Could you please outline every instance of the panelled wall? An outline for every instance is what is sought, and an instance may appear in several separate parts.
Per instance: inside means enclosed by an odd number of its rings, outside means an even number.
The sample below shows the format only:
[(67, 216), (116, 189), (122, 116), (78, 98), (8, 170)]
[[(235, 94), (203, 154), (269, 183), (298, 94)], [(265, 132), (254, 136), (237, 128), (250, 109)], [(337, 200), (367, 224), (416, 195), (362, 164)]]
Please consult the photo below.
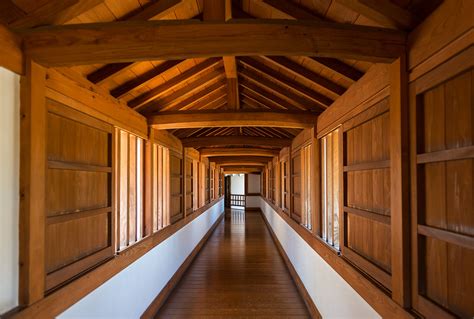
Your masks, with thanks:
[[(124, 260), (152, 248), (170, 233), (170, 226), (186, 224), (217, 202), (221, 192), (218, 184), (211, 187), (215, 180), (221, 183), (221, 168), (213, 163), (211, 171), (207, 158), (201, 158), (197, 150), (184, 148), (178, 139), (165, 131), (148, 130), (145, 119), (121, 105), (101, 95), (87, 90), (74, 74), (45, 69), (29, 61), (26, 77), (22, 78), (22, 137), (25, 142), (21, 144), (22, 160), (22, 220), (20, 294), (22, 306), (59, 296), (72, 285), (71, 281), (104, 264), (109, 270), (91, 282), (84, 279), (82, 284), (91, 287), (126, 265)], [(67, 295), (64, 307), (76, 301)], [(80, 289), (86, 295), (87, 289)], [(55, 307), (56, 315), (60, 309)]]
[[(471, 318), (474, 314), (474, 193), (473, 189), (474, 157), (474, 48), (472, 34), (472, 17), (464, 11), (473, 11), (472, 1), (446, 1), (409, 36), (410, 50), (407, 58), (402, 57), (390, 65), (377, 64), (318, 118), (315, 129), (316, 141), (309, 143), (312, 137), (305, 131), (295, 138), (290, 149), (283, 149), (278, 158), (281, 176), (274, 175), (274, 160), (267, 165), (262, 175), (268, 177), (270, 191), (262, 192), (268, 204), (383, 317), (413, 317), (412, 313), (428, 318)], [(305, 202), (302, 198), (307, 190), (312, 190), (309, 210), (312, 226), (304, 218)], [(315, 147), (310, 153), (309, 173), (305, 171), (304, 148), (305, 142)], [(286, 203), (287, 175), (290, 177), (290, 207)], [(276, 201), (271, 188), (277, 184), (282, 198)], [(302, 180), (304, 176), (311, 176), (309, 183)], [(262, 190), (266, 186), (262, 177)]]
[(411, 133), (412, 203), (412, 246), (413, 274), (413, 296), (414, 306), (422, 312), (434, 317), (446, 316), (448, 311), (456, 316), (468, 318), (474, 315), (474, 278), (472, 270), (474, 269), (474, 190), (473, 186), (474, 166), (474, 74), (472, 66), (474, 55), (473, 46), (453, 59), (471, 58), (471, 66), (460, 65), (456, 67), (451, 67), (451, 72), (438, 72), (444, 69), (442, 65), (410, 84)]

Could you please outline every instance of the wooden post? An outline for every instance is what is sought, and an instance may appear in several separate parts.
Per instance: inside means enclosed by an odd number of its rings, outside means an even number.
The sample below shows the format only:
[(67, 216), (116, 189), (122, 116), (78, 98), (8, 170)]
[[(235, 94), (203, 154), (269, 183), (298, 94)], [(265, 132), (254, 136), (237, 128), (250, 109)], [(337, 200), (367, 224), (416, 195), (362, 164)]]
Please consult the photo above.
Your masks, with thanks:
[(393, 62), (390, 68), (390, 140), (391, 180), (391, 256), (392, 268), (392, 299), (403, 307), (410, 307), (410, 280), (409, 221), (410, 217), (409, 212), (409, 169), (408, 116), (408, 105), (407, 94), (408, 86), (406, 57), (403, 56)]
[(46, 119), (45, 86), (46, 73), (45, 69), (28, 58), (25, 64), (26, 75), (21, 78), (21, 119), (20, 126), (21, 130), (20, 153), (20, 270), (19, 303), (24, 306), (29, 305), (43, 298), (45, 287), (45, 198), (46, 166)]
[(312, 150), (310, 167), (311, 167), (311, 196), (312, 226), (312, 233), (317, 236), (321, 235), (320, 228), (321, 230), (321, 187), (320, 176), (321, 172), (320, 163), (320, 155), (319, 142), (316, 136), (317, 134), (317, 129), (316, 124), (313, 129), (312, 136)]
[(274, 198), (276, 207), (280, 207), (281, 206), (280, 201), (281, 194), (280, 193), (280, 177), (279, 160), (279, 156), (276, 156), (274, 159), (273, 163), (274, 169), (274, 173), (275, 179), (274, 183), (275, 193), (275, 198)]
[(145, 150), (144, 154), (145, 158), (144, 191), (144, 212), (145, 216), (144, 220), (143, 231), (144, 236), (150, 236), (153, 232), (153, 194), (154, 192), (153, 177), (155, 173), (153, 170), (153, 164), (155, 160), (153, 153), (153, 135), (154, 129), (150, 128), (149, 131), (149, 139), (145, 141)]

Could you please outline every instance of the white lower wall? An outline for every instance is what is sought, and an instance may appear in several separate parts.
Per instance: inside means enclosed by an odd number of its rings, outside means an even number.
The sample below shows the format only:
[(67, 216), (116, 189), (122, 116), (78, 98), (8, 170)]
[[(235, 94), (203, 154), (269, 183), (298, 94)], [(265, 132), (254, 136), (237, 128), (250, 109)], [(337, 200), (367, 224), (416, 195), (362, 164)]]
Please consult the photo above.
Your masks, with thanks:
[(261, 197), (259, 196), (246, 196), (246, 207), (249, 208), (260, 208), (260, 203)]
[(378, 314), (352, 287), (307, 244), (305, 240), (300, 237), (271, 206), (260, 197), (260, 207), (303, 283), (308, 292), (323, 318), (358, 318), (362, 319), (375, 318), (381, 318)]
[(3, 68), (0, 68), (0, 108), (1, 112), (0, 121), (0, 148), (2, 152), (0, 159), (0, 272), (0, 314), (10, 310), (18, 305), (18, 301), (19, 227), (19, 149), (20, 122), (19, 99), (20, 90), (19, 87), (19, 76)]
[(62, 318), (139, 318), (168, 282), (181, 265), (215, 222), (224, 212), (224, 204), (223, 199), (172, 236), (164, 241), (78, 302), (58, 317)]

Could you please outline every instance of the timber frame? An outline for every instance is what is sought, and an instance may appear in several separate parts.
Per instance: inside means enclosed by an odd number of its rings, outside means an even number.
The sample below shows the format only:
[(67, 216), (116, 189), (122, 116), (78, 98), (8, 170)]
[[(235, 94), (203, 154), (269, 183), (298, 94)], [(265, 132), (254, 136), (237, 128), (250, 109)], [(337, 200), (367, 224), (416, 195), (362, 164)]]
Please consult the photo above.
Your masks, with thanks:
[[(469, 0), (445, 1), (439, 5), (399, 6), (388, 0), (334, 0), (323, 10), (307, 7), (294, 1), (262, 0), (254, 8), (243, 1), (202, 0), (186, 7), (188, 0), (159, 0), (114, 17), (112, 22), (86, 20), (88, 14), (104, 3), (100, 0), (79, 0), (69, 7), (56, 0), (49, 0), (47, 6), (16, 12), (15, 17), (0, 24), (0, 66), (21, 75), (21, 98), (20, 307), (13, 317), (26, 318), (58, 315), (222, 199), (223, 174), (254, 173), (261, 175), (262, 197), (292, 228), (384, 318), (412, 318), (416, 315), (452, 317), (453, 310), (428, 298), (416, 281), (423, 276), (420, 254), (425, 253), (421, 237), (435, 238), (473, 250), (472, 235), (440, 230), (424, 223), (418, 213), (422, 206), (421, 167), (426, 163), (473, 158), (472, 145), (461, 150), (448, 150), (434, 154), (422, 153), (418, 145), (420, 130), (420, 100), (427, 91), (463, 73), (473, 72), (474, 50), (473, 24), (469, 13), (474, 11), (473, 2)], [(47, 133), (47, 101), (53, 101), (84, 115), (80, 120), (102, 122), (108, 126), (122, 129), (145, 141), (145, 175), (153, 169), (151, 150), (153, 143), (167, 146), (180, 167), (174, 178), (187, 180), (186, 165), (199, 172), (200, 185), (213, 184), (206, 189), (196, 189), (197, 182), (190, 188), (183, 180), (178, 194), (183, 218), (176, 218), (170, 226), (156, 233), (144, 230), (147, 236), (124, 253), (105, 257), (95, 266), (53, 289), (45, 287), (47, 272), (45, 265), (46, 180), (48, 172)], [(340, 220), (344, 226), (355, 215), (389, 225), (390, 272), (344, 246), (341, 256), (321, 239), (321, 140), (336, 129), (341, 128), (341, 147), (345, 150), (349, 130), (389, 112), (389, 157), (369, 164), (346, 164), (346, 153), (340, 155), (344, 167), (339, 177), (343, 188), (337, 202), (345, 209)], [(385, 169), (390, 175), (389, 216), (347, 206), (349, 172)], [(307, 231), (295, 215), (293, 162), (303, 146), (311, 147), (311, 190), (313, 230)], [(281, 164), (288, 164), (289, 206), (283, 207)], [(145, 176), (145, 218), (151, 221), (151, 181)], [(337, 22), (348, 8), (354, 17), (349, 23)], [(107, 169), (114, 184), (115, 174), (112, 161)], [(118, 193), (115, 188), (110, 193), (113, 203)], [(348, 241), (342, 228), (341, 243)], [(169, 16), (186, 18), (169, 20)]]

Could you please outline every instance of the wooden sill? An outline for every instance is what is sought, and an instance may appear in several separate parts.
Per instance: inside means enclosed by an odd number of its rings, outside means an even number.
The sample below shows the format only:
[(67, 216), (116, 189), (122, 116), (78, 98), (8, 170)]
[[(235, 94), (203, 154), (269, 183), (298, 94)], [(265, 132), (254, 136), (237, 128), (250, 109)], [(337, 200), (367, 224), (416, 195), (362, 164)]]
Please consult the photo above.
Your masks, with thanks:
[(287, 224), (292, 227), (295, 232), (314, 250), (353, 288), (356, 292), (384, 318), (415, 318), (414, 316), (391, 299), (391, 297), (381, 290), (378, 285), (368, 278), (350, 263), (343, 258), (336, 249), (330, 246), (324, 241), (311, 233), (303, 226), (292, 219), (262, 195), (263, 200), (272, 207), (277, 214), (284, 219)]
[(12, 314), (4, 318), (51, 318), (57, 316), (121, 271), (155, 247), (173, 235), (196, 218), (223, 199), (225, 197), (222, 196), (198, 209), (191, 214), (171, 225), (145, 238), (124, 250), (118, 255), (106, 262), (98, 266), (62, 287), (56, 290), (37, 302)]

